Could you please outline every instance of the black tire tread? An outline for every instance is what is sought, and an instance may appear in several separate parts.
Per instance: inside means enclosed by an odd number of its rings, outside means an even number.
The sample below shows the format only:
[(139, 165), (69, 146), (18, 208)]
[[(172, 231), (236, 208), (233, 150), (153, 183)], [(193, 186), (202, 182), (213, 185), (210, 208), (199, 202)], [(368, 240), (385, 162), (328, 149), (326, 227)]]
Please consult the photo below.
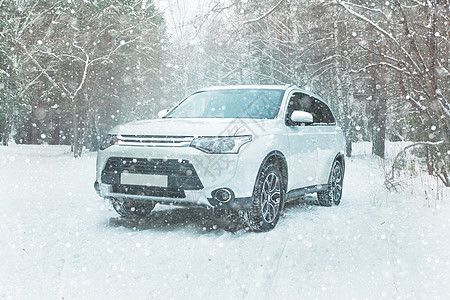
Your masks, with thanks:
[[(317, 192), (317, 196), (319, 205), (329, 207), (335, 205), (337, 205), (336, 206), (340, 204), (340, 198), (338, 202), (334, 202), (332, 198), (331, 187), (331, 182), (329, 182), (329, 188), (325, 191), (323, 191)], [(330, 171), (329, 181), (331, 180), (333, 171), (335, 166), (335, 164), (339, 164), (342, 170), (342, 176), (344, 176), (344, 169), (343, 165), (339, 160), (335, 160), (332, 165), (331, 172)]]
[(253, 195), (253, 202), (251, 208), (245, 213), (246, 217), (244, 223), (246, 229), (252, 231), (260, 232), (267, 231), (273, 229), (276, 225), (279, 219), (282, 210), (284, 206), (285, 198), (285, 187), (281, 180), (281, 189), (280, 193), (281, 201), (279, 210), (277, 216), (273, 222), (267, 223), (262, 216), (260, 212), (261, 211), (260, 206), (259, 200), (260, 198), (261, 186), (265, 178), (265, 174), (272, 172), (270, 171), (276, 172), (279, 178), (282, 179), (282, 174), (277, 164), (273, 163), (267, 163), (262, 169), (256, 181), (254, 190)]

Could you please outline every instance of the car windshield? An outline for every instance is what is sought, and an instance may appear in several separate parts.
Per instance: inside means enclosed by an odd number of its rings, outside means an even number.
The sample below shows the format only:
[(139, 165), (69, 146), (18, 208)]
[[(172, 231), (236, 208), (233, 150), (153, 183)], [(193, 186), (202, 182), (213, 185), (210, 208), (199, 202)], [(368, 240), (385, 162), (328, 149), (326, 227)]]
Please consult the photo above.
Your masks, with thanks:
[(191, 95), (182, 102), (165, 116), (165, 118), (244, 118), (267, 119), (273, 119), (277, 116), (281, 103), (284, 91), (279, 89), (224, 89), (222, 90), (202, 91)]

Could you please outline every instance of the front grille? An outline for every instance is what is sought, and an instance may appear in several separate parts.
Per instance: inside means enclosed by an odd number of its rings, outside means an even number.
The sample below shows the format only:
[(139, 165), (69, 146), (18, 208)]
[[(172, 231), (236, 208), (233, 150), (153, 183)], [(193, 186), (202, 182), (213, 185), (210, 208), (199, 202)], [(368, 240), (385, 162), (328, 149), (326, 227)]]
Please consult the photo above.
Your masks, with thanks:
[(140, 146), (163, 147), (188, 147), (191, 143), (195, 137), (189, 136), (161, 136), (139, 135), (118, 135), (118, 146)]
[[(112, 157), (108, 159), (105, 167), (102, 172), (101, 180), (104, 183), (113, 185), (113, 191), (118, 193), (177, 198), (185, 198), (184, 190), (198, 190), (204, 188), (192, 164), (188, 160), (165, 159), (125, 158)], [(168, 175), (167, 187), (127, 185), (122, 185), (120, 179), (123, 172), (134, 174)]]

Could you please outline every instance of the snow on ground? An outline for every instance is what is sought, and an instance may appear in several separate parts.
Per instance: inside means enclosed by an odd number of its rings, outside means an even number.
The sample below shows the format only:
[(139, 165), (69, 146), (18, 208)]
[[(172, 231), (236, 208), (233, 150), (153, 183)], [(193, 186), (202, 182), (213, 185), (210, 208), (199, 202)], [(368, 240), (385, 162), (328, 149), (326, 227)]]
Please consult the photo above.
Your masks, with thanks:
[[(95, 152), (78, 159), (73, 159), (67, 146), (22, 146), (0, 147), (0, 298), (9, 299), (271, 299), (450, 299), (450, 218), (449, 191), (438, 187), (434, 179), (412, 179), (400, 193), (388, 192), (383, 187), (383, 168), (379, 161), (367, 155), (367, 145), (355, 145), (355, 158), (348, 160), (341, 206), (329, 208), (302, 203), (289, 204), (276, 228), (268, 233), (228, 232), (217, 226), (203, 209), (168, 208), (160, 205), (149, 220), (127, 221), (119, 218), (106, 201), (97, 196), (93, 188), (95, 169)], [(424, 186), (435, 187), (425, 197)], [(312, 195), (304, 200), (314, 200)]]

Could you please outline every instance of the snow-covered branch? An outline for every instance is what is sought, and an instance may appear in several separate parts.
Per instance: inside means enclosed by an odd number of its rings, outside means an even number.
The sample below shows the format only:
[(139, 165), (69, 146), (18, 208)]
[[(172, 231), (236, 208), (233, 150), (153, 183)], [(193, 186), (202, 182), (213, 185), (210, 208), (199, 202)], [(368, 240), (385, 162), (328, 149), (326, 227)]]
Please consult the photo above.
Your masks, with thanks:
[(99, 61), (105, 61), (110, 59), (112, 55), (113, 55), (122, 47), (135, 42), (136, 41), (140, 39), (140, 37), (137, 37), (130, 40), (125, 42), (126, 41), (121, 42), (113, 49), (108, 54), (101, 57), (96, 58), (91, 60), (90, 64), (93, 64)]
[(401, 51), (408, 59), (411, 64), (415, 69), (417, 72), (422, 73), (422, 71), (415, 61), (408, 52), (392, 34), (387, 31), (370, 19), (363, 15), (358, 13), (350, 8), (348, 6), (347, 2), (342, 1), (340, 0), (336, 0), (339, 5), (340, 5), (347, 11), (352, 15), (361, 20), (371, 25), (372, 26), (379, 32), (391, 40)]
[(75, 101), (75, 99), (78, 93), (83, 87), (87, 76), (87, 72), (90, 64), (90, 59), (88, 53), (81, 47), (73, 43), (72, 45), (76, 48), (83, 52), (85, 55), (85, 62), (81, 80), (78, 86), (73, 93), (71, 93), (72, 102), (73, 101)]
[(8, 73), (4, 70), (0, 68), (0, 74), (3, 74), (7, 76), (8, 78), (10, 76), (9, 73)]
[[(389, 189), (396, 188), (397, 185), (394, 180), (395, 174), (395, 170), (397, 163), (397, 162), (401, 155), (407, 151), (408, 149), (413, 148), (419, 146), (432, 146), (436, 148), (437, 150), (437, 146), (444, 144), (444, 141), (433, 142), (429, 142), (423, 141), (425, 142), (417, 142), (407, 146), (404, 148), (396, 155), (392, 164), (390, 173), (387, 174), (385, 178), (385, 186)], [(448, 173), (444, 172), (444, 174), (441, 174), (438, 170), (434, 169), (433, 168), (433, 173), (440, 178), (443, 182), (445, 184), (448, 186), (449, 183), (448, 178)], [(445, 164), (444, 162), (443, 167), (446, 168)], [(446, 170), (445, 168), (444, 171)]]
[(354, 73), (360, 73), (365, 71), (371, 68), (376, 67), (382, 65), (382, 66), (386, 66), (399, 72), (406, 72), (406, 70), (402, 68), (396, 66), (387, 62), (376, 62), (378, 63), (374, 63), (368, 64), (361, 68), (357, 70), (352, 70), (349, 72)]
[(47, 78), (53, 85), (55, 87), (59, 89), (59, 87), (58, 85), (53, 78), (49, 75), (44, 67), (42, 67), (35, 57), (32, 56), (29, 52), (26, 47), (21, 41), (17, 41), (18, 43), (22, 48), (26, 54), (31, 60), (39, 69)]
[(280, 0), (277, 4), (268, 11), (259, 17), (258, 17), (254, 19), (248, 20), (243, 22), (244, 25), (251, 23), (257, 22), (263, 19), (274, 12), (284, 1), (285, 0)]

